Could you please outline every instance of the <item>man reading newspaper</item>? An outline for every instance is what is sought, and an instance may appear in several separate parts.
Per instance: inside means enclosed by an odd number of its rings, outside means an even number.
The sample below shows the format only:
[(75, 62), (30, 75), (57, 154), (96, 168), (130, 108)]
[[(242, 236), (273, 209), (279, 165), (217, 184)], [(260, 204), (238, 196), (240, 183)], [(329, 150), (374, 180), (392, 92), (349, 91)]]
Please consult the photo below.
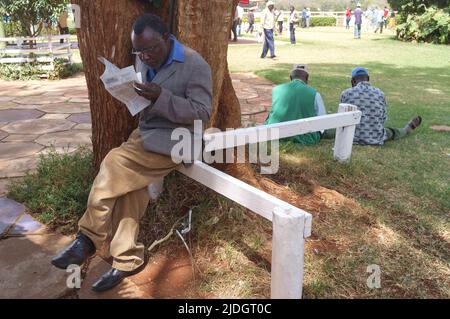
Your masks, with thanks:
[[(131, 35), (134, 56), (136, 54), (136, 70), (142, 74), (142, 83), (134, 83), (136, 93), (145, 99), (147, 105), (140, 113), (139, 128), (132, 132), (127, 142), (109, 152), (103, 161), (90, 193), (85, 213), (79, 222), (79, 231), (75, 240), (66, 248), (52, 259), (52, 265), (64, 269), (73, 264), (81, 265), (101, 247), (108, 237), (112, 238), (109, 251), (113, 259), (112, 267), (93, 284), (92, 289), (98, 292), (107, 290), (117, 285), (126, 277), (136, 273), (144, 267), (144, 246), (137, 242), (139, 227), (139, 221), (146, 209), (149, 199), (147, 185), (159, 180), (178, 166), (170, 156), (172, 146), (178, 142), (171, 140), (171, 133), (175, 128), (182, 127), (192, 130), (194, 120), (209, 121), (211, 111), (212, 89), (211, 71), (209, 66), (197, 52), (179, 43), (173, 35), (169, 34), (166, 27), (159, 17), (149, 14), (144, 14), (135, 21)], [(133, 100), (135, 96), (128, 91), (124, 94)], [(140, 106), (139, 100), (134, 106)]]

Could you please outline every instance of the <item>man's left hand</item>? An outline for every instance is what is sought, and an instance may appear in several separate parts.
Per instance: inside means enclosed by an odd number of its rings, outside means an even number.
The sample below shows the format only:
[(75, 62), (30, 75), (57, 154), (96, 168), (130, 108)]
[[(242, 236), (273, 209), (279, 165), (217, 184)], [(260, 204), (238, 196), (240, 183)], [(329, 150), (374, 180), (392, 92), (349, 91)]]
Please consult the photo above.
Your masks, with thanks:
[(134, 83), (135, 89), (135, 91), (141, 96), (155, 103), (159, 97), (162, 91), (160, 86), (154, 83), (145, 83), (141, 84), (136, 82)]

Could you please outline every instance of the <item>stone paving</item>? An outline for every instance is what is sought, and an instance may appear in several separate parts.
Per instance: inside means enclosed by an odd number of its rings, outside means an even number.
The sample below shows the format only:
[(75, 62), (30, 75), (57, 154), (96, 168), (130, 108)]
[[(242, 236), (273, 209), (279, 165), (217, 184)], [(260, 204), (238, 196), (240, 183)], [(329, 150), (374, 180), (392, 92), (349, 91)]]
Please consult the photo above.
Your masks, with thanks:
[(23, 82), (17, 81), (9, 82), (0, 80), (0, 196), (5, 193), (5, 188), (8, 183), (7, 178), (15, 178), (24, 176), (27, 170), (33, 170), (36, 166), (39, 154), (47, 151), (50, 146), (54, 147), (56, 151), (74, 151), (78, 145), (91, 145), (91, 122), (88, 95), (84, 76), (80, 74), (72, 78), (60, 81), (31, 81)]
[[(49, 147), (54, 147), (57, 152), (72, 152), (80, 145), (91, 145), (91, 122), (88, 95), (84, 75), (79, 75), (72, 78), (59, 81), (44, 81), (12, 82), (0, 81), (0, 196), (4, 195), (8, 179), (21, 177), (25, 175), (27, 170), (34, 170), (40, 153), (47, 152)], [(265, 119), (271, 104), (271, 91), (273, 86), (271, 82), (249, 73), (234, 73), (231, 78), (241, 104), (242, 120), (242, 126), (249, 126), (262, 123)]]
[(23, 205), (4, 197), (0, 197), (0, 298), (4, 299), (17, 298), (60, 298), (69, 292), (66, 283), (67, 274), (63, 271), (56, 270), (49, 262), (52, 256), (64, 247), (72, 240), (68, 237), (48, 232), (45, 226), (35, 220), (27, 213)]
[[(0, 80), (0, 257), (0, 298), (60, 298), (69, 292), (66, 285), (67, 272), (52, 267), (49, 261), (54, 254), (68, 244), (72, 238), (48, 232), (44, 225), (34, 220), (26, 211), (24, 206), (4, 197), (9, 183), (24, 176), (27, 171), (35, 169), (40, 155), (49, 151), (51, 146), (58, 152), (73, 152), (81, 145), (91, 146), (91, 121), (88, 95), (84, 75), (80, 74), (72, 78), (58, 81), (48, 81), (8, 82)], [(114, 290), (105, 294), (97, 295), (89, 291), (89, 283), (110, 266), (98, 256), (91, 262), (85, 283), (77, 296), (82, 298), (158, 298), (183, 296), (183, 292), (173, 290), (183, 288), (191, 279), (191, 268), (188, 256), (172, 266), (171, 261), (163, 258), (154, 260), (139, 274), (129, 278)], [(234, 73), (231, 78), (242, 108), (242, 126), (251, 126), (262, 123), (270, 110), (272, 83), (249, 73)]]

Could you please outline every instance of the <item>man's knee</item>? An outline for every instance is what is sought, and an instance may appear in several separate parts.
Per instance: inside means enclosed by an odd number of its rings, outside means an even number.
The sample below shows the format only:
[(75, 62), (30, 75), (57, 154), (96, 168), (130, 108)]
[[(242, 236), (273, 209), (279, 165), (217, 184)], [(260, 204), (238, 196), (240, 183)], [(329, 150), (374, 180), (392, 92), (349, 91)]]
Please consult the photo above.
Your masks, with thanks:
[(121, 163), (123, 156), (122, 156), (120, 151), (119, 148), (115, 148), (111, 150), (110, 150), (102, 161), (101, 166), (105, 167), (109, 167), (117, 165)]

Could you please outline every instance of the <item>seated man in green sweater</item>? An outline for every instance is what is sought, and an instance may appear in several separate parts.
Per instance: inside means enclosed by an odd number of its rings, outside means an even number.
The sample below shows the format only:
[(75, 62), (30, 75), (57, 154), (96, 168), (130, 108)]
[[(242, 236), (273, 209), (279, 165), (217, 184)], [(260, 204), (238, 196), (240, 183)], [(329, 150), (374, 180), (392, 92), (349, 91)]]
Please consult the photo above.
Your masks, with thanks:
[[(295, 65), (290, 73), (290, 82), (279, 85), (274, 88), (272, 94), (272, 108), (264, 124), (271, 124), (317, 116), (326, 115), (326, 110), (321, 95), (313, 88), (307, 85), (309, 76), (306, 65)], [(291, 140), (296, 143), (307, 145), (317, 144), (320, 140), (321, 136), (324, 132), (314, 132), (283, 139), (283, 141)]]

